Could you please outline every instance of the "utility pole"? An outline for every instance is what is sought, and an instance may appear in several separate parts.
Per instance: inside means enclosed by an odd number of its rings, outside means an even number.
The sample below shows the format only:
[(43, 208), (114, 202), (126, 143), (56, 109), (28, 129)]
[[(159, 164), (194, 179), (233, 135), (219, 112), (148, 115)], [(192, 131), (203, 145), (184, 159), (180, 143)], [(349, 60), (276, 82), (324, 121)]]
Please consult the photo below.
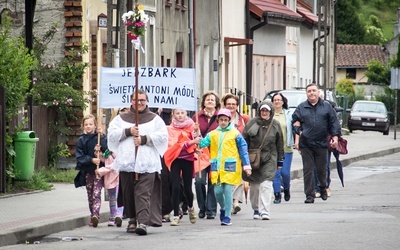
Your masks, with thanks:
[[(124, 25), (121, 26), (121, 20), (122, 13), (127, 12), (127, 5), (126, 0), (107, 0), (107, 34), (106, 57), (106, 67), (126, 67), (126, 34)], [(106, 109), (106, 124), (108, 127), (111, 117), (111, 109)]]
[(327, 5), (326, 0), (317, 0), (317, 9), (318, 23), (317, 38), (318, 36), (317, 45), (317, 59), (316, 57), (317, 65), (317, 84), (323, 87), (324, 92), (324, 96), (326, 96), (326, 58), (327, 39), (326, 35), (328, 32), (327, 24), (328, 26), (327, 19), (326, 11), (327, 9)]

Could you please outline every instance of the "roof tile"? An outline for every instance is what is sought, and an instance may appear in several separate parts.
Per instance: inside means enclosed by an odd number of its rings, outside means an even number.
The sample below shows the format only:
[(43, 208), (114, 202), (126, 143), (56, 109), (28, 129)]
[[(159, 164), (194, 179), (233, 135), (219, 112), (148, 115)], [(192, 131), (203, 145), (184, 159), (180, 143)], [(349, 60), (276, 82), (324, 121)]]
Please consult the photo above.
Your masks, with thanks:
[(358, 67), (365, 68), (371, 60), (375, 59), (382, 63), (386, 64), (387, 57), (386, 53), (382, 50), (380, 45), (366, 45), (344, 44), (337, 44), (336, 56), (335, 61), (336, 67)]

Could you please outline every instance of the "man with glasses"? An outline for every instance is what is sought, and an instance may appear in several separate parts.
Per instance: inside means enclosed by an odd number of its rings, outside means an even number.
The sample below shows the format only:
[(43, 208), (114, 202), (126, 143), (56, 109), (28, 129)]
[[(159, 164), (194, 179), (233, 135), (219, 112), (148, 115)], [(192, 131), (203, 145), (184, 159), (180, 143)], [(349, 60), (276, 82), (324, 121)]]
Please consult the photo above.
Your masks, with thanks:
[[(122, 191), (124, 209), (129, 220), (127, 230), (128, 233), (135, 233), (141, 235), (147, 235), (147, 226), (153, 226), (157, 227), (162, 225), (161, 204), (161, 157), (167, 149), (168, 133), (164, 121), (157, 115), (150, 111), (147, 105), (148, 99), (146, 92), (139, 90), (137, 99), (135, 99), (136, 93), (132, 93), (130, 110), (117, 116), (110, 122), (108, 130), (108, 145), (110, 150), (116, 153), (117, 156), (114, 163), (114, 168), (120, 172), (120, 187)], [(136, 124), (136, 114), (135, 107), (137, 107), (138, 115), (138, 124)]]

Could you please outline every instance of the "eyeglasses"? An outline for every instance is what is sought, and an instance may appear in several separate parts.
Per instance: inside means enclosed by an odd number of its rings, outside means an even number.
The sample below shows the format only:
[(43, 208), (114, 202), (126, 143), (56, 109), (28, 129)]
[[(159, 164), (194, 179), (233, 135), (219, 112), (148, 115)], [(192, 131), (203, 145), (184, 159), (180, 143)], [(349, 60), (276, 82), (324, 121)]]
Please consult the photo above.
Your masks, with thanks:
[(226, 103), (226, 106), (237, 106), (237, 104), (235, 103)]
[[(148, 101), (145, 99), (141, 99), (137, 100), (138, 103), (145, 103)], [(137, 101), (134, 99), (131, 100), (134, 102), (135, 102)]]
[(264, 112), (271, 112), (267, 109), (262, 109), (259, 111)]

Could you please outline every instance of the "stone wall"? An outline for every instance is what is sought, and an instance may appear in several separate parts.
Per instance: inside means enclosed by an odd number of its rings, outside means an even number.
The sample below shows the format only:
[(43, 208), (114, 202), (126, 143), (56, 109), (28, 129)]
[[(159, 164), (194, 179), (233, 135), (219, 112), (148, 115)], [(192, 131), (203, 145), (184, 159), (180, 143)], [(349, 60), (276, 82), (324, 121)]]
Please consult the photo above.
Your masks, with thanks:
[[(35, 11), (33, 33), (35, 37), (42, 37), (50, 28), (55, 23), (59, 23), (59, 32), (56, 33), (53, 40), (48, 46), (48, 50), (43, 58), (45, 63), (51, 63), (59, 60), (64, 57), (64, 48), (66, 40), (64, 35), (65, 31), (65, 21), (64, 14), (65, 10), (64, 5), (64, 1), (56, 0), (37, 0)], [(24, 31), (25, 17), (25, 1), (16, 1), (16, 6), (14, 1), (0, 0), (0, 12), (4, 9), (9, 9), (12, 13), (14, 17), (14, 23), (13, 30), (15, 35), (20, 35)]]

